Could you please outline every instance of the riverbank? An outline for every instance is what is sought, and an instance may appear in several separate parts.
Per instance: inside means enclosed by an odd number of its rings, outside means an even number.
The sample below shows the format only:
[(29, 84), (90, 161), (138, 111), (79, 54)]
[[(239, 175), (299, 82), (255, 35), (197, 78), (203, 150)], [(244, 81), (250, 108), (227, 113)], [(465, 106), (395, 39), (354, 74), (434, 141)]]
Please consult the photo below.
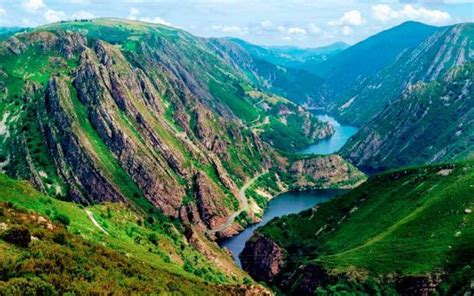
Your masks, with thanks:
[(229, 220), (235, 221), (236, 217), (243, 212), (244, 206), (260, 219), (258, 223), (249, 225), (237, 235), (219, 242), (220, 246), (229, 250), (232, 254), (236, 264), (241, 267), (240, 260), (238, 256), (243, 249), (246, 242), (257, 228), (264, 225), (274, 218), (300, 212), (332, 198), (338, 194), (344, 192), (348, 189), (356, 187), (365, 181), (365, 176), (339, 156), (335, 155), (327, 155), (338, 151), (344, 144), (357, 130), (353, 127), (340, 125), (335, 119), (327, 115), (319, 115), (318, 118), (323, 121), (330, 122), (335, 127), (336, 131), (332, 137), (312, 145), (296, 154), (293, 160), (288, 165), (287, 171), (279, 170), (272, 170), (266, 174), (262, 174), (246, 183), (241, 189), (241, 199), (246, 201), (237, 215), (232, 215)]

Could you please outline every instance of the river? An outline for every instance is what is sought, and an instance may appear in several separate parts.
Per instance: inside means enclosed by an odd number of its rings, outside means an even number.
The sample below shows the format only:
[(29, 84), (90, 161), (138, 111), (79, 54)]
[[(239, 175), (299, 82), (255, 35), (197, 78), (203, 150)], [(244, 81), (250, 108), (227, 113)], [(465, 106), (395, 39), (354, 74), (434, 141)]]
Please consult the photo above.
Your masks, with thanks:
[(325, 122), (330, 122), (334, 126), (335, 132), (330, 138), (322, 140), (315, 144), (311, 145), (298, 153), (303, 154), (320, 154), (325, 155), (329, 154), (334, 153), (340, 150), (344, 144), (348, 141), (350, 137), (354, 135), (358, 130), (356, 127), (342, 125), (332, 117), (325, 115), (317, 115), (318, 119), (319, 119)]
[[(238, 257), (244, 247), (246, 242), (257, 228), (264, 225), (274, 218), (294, 213), (297, 213), (312, 207), (317, 204), (329, 200), (339, 193), (343, 193), (343, 190), (313, 190), (311, 191), (282, 193), (270, 201), (261, 222), (250, 226), (238, 235), (220, 242), (220, 246), (230, 250), (238, 266), (242, 266)], [(353, 135), (357, 132), (357, 128), (350, 126), (345, 126), (340, 124), (333, 118), (327, 115), (318, 115), (318, 118), (323, 121), (328, 121), (332, 123), (335, 129), (335, 134), (330, 138), (319, 142), (306, 148), (298, 153), (305, 154), (320, 154), (325, 155), (337, 152), (347, 141)]]

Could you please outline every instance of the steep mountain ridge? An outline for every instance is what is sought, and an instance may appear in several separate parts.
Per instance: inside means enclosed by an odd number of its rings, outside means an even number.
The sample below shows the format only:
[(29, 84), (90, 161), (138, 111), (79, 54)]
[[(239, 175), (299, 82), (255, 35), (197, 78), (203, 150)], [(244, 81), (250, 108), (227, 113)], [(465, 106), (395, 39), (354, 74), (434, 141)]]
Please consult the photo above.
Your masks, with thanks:
[[(84, 203), (111, 201), (129, 202), (139, 208), (157, 207), (167, 215), (198, 225), (202, 231), (218, 227), (242, 206), (238, 189), (249, 178), (273, 166), (287, 170), (286, 161), (267, 143), (282, 143), (278, 148), (294, 150), (332, 134), (331, 126), (321, 122), (302, 108), (285, 99), (255, 90), (244, 74), (210, 45), (212, 41), (195, 37), (183, 31), (162, 26), (111, 19), (100, 19), (92, 21), (67, 22), (41, 27), (8, 39), (1, 46), (1, 132), (4, 138), (0, 148), (0, 168), (11, 176), (33, 181), (37, 188), (51, 195)], [(235, 232), (217, 233), (222, 236), (231, 235), (243, 228), (237, 221), (232, 226)], [(248, 212), (250, 219), (255, 219), (253, 212)]]
[[(399, 26), (383, 31), (360, 42), (354, 45), (335, 56), (322, 63), (317, 65), (310, 63), (303, 65), (303, 69), (310, 71), (323, 78), (327, 87), (327, 92), (326, 96), (331, 98), (331, 103), (334, 101), (335, 106), (332, 104), (327, 105), (328, 111), (340, 106), (338, 100), (359, 85), (366, 85), (365, 80), (375, 75), (396, 60), (398, 56), (405, 51), (415, 47), (439, 30), (440, 28), (427, 25), (415, 22), (405, 22)], [(346, 120), (350, 120), (349, 116)]]
[(473, 45), (474, 29), (474, 24), (465, 23), (439, 29), (425, 40), (415, 47), (404, 50), (389, 64), (372, 75), (365, 77), (363, 82), (358, 85), (352, 86), (352, 90), (337, 99), (333, 111), (338, 113), (341, 118), (359, 126), (365, 123), (385, 108), (388, 103), (398, 98), (405, 89), (419, 82), (427, 82), (442, 78), (446, 72), (455, 67), (461, 66), (465, 63), (473, 61), (474, 57), (470, 51)]
[(474, 91), (472, 78), (474, 74), (473, 69), (474, 63), (470, 62), (452, 69), (441, 79), (426, 83), (418, 83), (408, 88), (399, 99), (391, 103), (360, 130), (356, 136), (350, 139), (340, 153), (346, 157), (355, 165), (378, 170), (409, 165), (438, 162), (472, 157), (474, 142), (474, 99), (472, 95)]

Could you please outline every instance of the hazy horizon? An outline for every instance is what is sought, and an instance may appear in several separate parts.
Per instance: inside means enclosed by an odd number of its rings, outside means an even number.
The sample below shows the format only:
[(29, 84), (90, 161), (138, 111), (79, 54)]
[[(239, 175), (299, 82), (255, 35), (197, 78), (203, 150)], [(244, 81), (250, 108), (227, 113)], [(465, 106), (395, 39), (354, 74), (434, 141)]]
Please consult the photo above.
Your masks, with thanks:
[(106, 17), (137, 20), (168, 25), (185, 30), (197, 36), (208, 37), (236, 37), (258, 45), (274, 46), (320, 47), (339, 42), (354, 44), (376, 33), (410, 20), (438, 26), (464, 22), (472, 22), (474, 18), (474, 0), (440, 0), (418, 1), (396, 0), (368, 1), (352, 0), (341, 3), (333, 1), (319, 1), (293, 0), (284, 1), (226, 0), (187, 0), (181, 1), (159, 0), (122, 0), (118, 1), (96, 0), (28, 0), (14, 1), (0, 0), (0, 26), (34, 27), (40, 25), (64, 20)]

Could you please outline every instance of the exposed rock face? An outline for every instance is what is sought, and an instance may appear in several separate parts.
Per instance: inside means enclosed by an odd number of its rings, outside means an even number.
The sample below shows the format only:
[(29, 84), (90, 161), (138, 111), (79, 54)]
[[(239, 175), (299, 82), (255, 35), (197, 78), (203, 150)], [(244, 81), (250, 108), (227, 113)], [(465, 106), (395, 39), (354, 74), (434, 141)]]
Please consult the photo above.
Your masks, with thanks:
[(335, 129), (333, 125), (330, 123), (328, 122), (324, 124), (323, 123), (322, 128), (316, 128), (314, 129), (312, 135), (311, 133), (311, 138), (321, 140), (325, 139), (335, 134)]
[[(99, 42), (96, 46), (98, 60), (103, 61), (105, 68), (94, 63), (93, 53), (89, 51), (84, 54), (75, 81), (75, 85), (78, 91), (79, 98), (86, 104), (91, 105), (91, 122), (107, 145), (118, 157), (120, 163), (149, 200), (161, 208), (166, 214), (176, 216), (181, 205), (184, 191), (170, 175), (173, 168), (179, 172), (183, 171), (178, 159), (179, 153), (171, 153), (170, 148), (163, 143), (157, 134), (151, 131), (153, 123), (145, 119), (145, 114), (140, 113), (135, 109), (143, 97), (134, 72), (129, 68), (122, 68), (122, 79), (118, 77), (117, 69), (109, 65), (115, 63), (125, 67), (125, 63), (118, 53)], [(150, 145), (160, 152), (162, 157), (158, 158), (137, 139), (132, 132), (127, 130), (119, 118), (120, 106), (137, 118), (141, 118), (138, 122), (147, 133), (143, 133), (150, 141)], [(130, 93), (134, 93), (136, 100), (132, 100)]]
[(225, 193), (219, 188), (203, 173), (199, 172), (196, 177), (196, 191), (197, 203), (200, 214), (202, 219), (210, 229), (216, 228), (218, 226), (226, 222), (228, 217), (231, 213), (229, 209), (225, 205), (224, 198), (225, 200)]
[(255, 280), (262, 280), (271, 283), (275, 281), (285, 264), (285, 251), (270, 239), (257, 233), (252, 236), (252, 237), (246, 244), (244, 249), (239, 256), (243, 269), (247, 271)]
[(17, 55), (21, 54), (23, 50), (27, 49), (26, 45), (16, 38), (14, 37), (11, 38), (9, 38), (6, 44), (7, 48), (13, 53)]
[(124, 201), (125, 197), (119, 192), (118, 188), (109, 181), (98, 166), (95, 157), (87, 153), (88, 149), (77, 134), (73, 133), (74, 127), (74, 119), (68, 109), (68, 104), (71, 100), (69, 89), (65, 81), (56, 77), (50, 80), (47, 90), (46, 103), (47, 111), (51, 118), (50, 123), (45, 128), (46, 139), (50, 147), (51, 154), (61, 175), (67, 180), (70, 186), (70, 194), (73, 199), (80, 202), (86, 201), (90, 202), (99, 201), (116, 201), (120, 200)]
[[(296, 161), (290, 165), (289, 172), (290, 173), (297, 178), (297, 183), (299, 187), (314, 187), (317, 185), (324, 188), (339, 183), (356, 181), (360, 181), (364, 179), (362, 174), (356, 169), (346, 162), (338, 155), (327, 156), (305, 159)], [(347, 184), (351, 186), (355, 184)]]
[[(0, 71), (0, 99), (11, 100), (8, 120), (12, 119), (10, 140), (0, 144), (1, 159), (9, 157), (9, 165), (4, 169), (11, 175), (33, 181), (39, 190), (83, 203), (118, 201), (143, 204), (144, 199), (169, 216), (178, 217), (204, 233), (225, 223), (241, 208), (239, 186), (248, 178), (273, 167), (284, 168), (286, 160), (280, 155), (251, 128), (252, 115), (261, 114), (262, 120), (275, 115), (248, 101), (245, 87), (248, 83), (248, 77), (210, 42), (178, 30), (145, 24), (148, 33), (120, 21), (115, 25), (97, 20), (97, 32), (105, 28), (116, 33), (103, 35), (84, 30), (82, 25), (61, 23), (44, 30), (40, 29), (18, 35), (0, 44), (0, 56), (24, 62), (24, 79), (18, 79), (17, 84), (8, 85), (16, 70), (2, 65)], [(283, 116), (289, 115), (304, 123), (299, 132), (315, 139), (327, 136), (331, 131), (330, 127), (317, 121), (305, 110), (282, 97), (274, 103), (275, 110)], [(243, 229), (237, 222), (216, 233), (216, 238), (232, 236)], [(241, 104), (247, 106), (250, 116), (239, 114)], [(213, 81), (223, 91), (219, 94), (211, 87)]]

